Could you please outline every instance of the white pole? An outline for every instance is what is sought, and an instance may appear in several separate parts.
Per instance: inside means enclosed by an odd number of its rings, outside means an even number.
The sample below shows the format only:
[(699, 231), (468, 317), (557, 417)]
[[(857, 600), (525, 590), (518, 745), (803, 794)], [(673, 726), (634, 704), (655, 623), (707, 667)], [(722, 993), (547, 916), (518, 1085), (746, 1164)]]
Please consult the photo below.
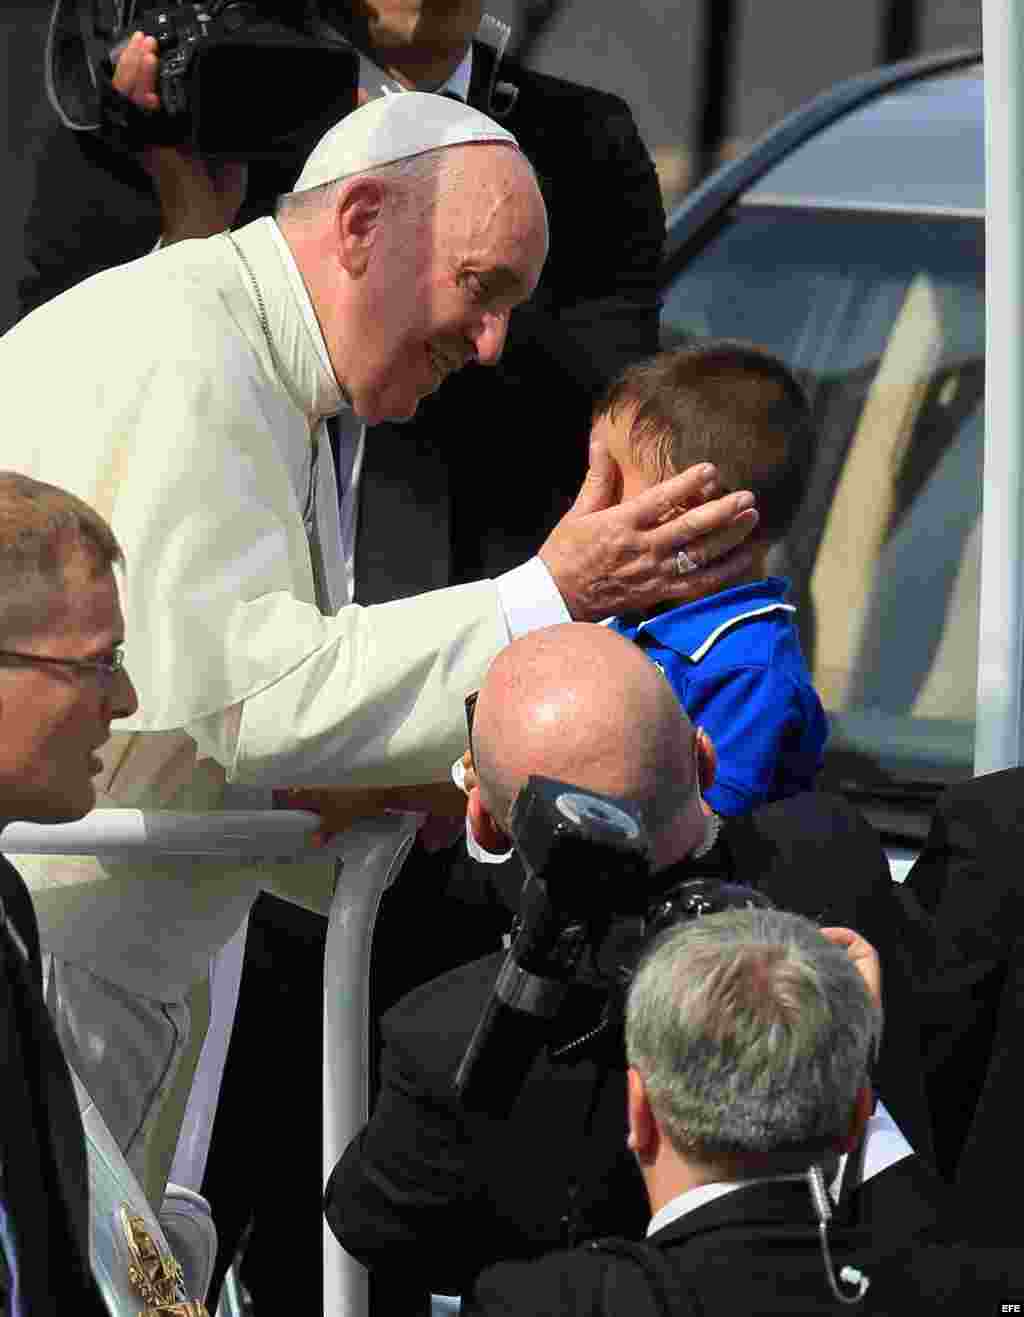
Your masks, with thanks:
[[(421, 819), (415, 815), (395, 815), (356, 822), (342, 837), (341, 870), (330, 914), (325, 956), (324, 1067), (323, 1079), (324, 1127), (323, 1160), (324, 1185), (346, 1147), (368, 1118), (369, 1018), (369, 975), (372, 933), (382, 893), (395, 878), (413, 842)], [(366, 1270), (342, 1249), (324, 1222), (324, 1317), (367, 1317), (368, 1285)]]
[(1022, 147), (1021, 82), (1024, 65), (1024, 17), (1020, 0), (983, 0), (986, 154), (986, 380), (984, 472), (975, 774), (982, 774), (1021, 763), (1024, 744), (1024, 695), (1021, 690), (1024, 650), (1024, 572), (1024, 466), (1021, 452), (1024, 435), (1024, 161)]

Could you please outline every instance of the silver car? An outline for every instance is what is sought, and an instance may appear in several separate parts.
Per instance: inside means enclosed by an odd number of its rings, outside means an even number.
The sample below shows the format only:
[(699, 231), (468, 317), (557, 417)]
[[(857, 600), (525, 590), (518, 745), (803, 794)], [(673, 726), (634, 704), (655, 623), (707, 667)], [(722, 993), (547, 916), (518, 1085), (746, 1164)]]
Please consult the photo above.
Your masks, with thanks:
[(978, 52), (961, 52), (894, 66), (840, 85), (785, 120), (743, 158), (717, 172), (672, 215), (663, 287), (663, 340), (666, 347), (706, 335), (746, 338), (765, 345), (788, 361), (808, 390), (822, 437), (806, 499), (775, 567), (791, 578), (806, 652), (832, 726), (823, 786), (842, 791), (863, 808), (891, 842), (912, 845), (923, 837), (933, 800), (944, 784), (972, 776), (977, 674), (985, 320), (983, 81)]

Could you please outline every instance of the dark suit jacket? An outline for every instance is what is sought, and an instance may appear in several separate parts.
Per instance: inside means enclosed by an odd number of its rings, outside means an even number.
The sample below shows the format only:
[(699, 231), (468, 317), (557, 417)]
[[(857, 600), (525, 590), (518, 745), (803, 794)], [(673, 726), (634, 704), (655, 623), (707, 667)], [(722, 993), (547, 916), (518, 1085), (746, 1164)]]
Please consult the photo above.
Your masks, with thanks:
[(1019, 1105), (1021, 1018), (1024, 1011), (1024, 895), (1019, 860), (1024, 823), (1024, 769), (1014, 767), (950, 787), (938, 800), (926, 846), (905, 883), (907, 908), (934, 936), (927, 954), (919, 957), (925, 1070), (940, 1168), (952, 1179), (976, 1230), (998, 1243), (1012, 1238), (1016, 1213), (1011, 1200), (1024, 1172), (1017, 1141), (1004, 1136), (1016, 1121)]
[(838, 1222), (829, 1227), (829, 1245), (836, 1275), (847, 1265), (859, 1269), (870, 1281), (864, 1302), (851, 1309), (836, 1300), (828, 1284), (816, 1223), (806, 1188), (799, 1184), (756, 1184), (707, 1203), (657, 1232), (643, 1249), (608, 1240), (571, 1253), (554, 1254), (534, 1264), (500, 1264), (481, 1275), (463, 1311), (466, 1317), (691, 1317), (719, 1314), (779, 1315), (861, 1313), (868, 1317), (901, 1317), (905, 1313), (943, 1311), (960, 1314), (999, 1311), (999, 1303), (1020, 1296), (1024, 1278), (1020, 1255), (1011, 1251), (989, 1254), (943, 1251), (897, 1252), (881, 1231), (850, 1230)]
[[(16, 1236), (23, 1313), (28, 1317), (47, 1317), (56, 1312), (80, 1312), (106, 1317), (106, 1308), (91, 1275), (88, 1238), (88, 1183), (83, 1128), (68, 1069), (42, 997), (38, 929), (27, 889), (17, 871), (0, 856), (0, 1072), (2, 1087), (0, 1126), (0, 1190)], [(0, 1255), (0, 1310), (7, 1312), (10, 1278)]]
[[(538, 1055), (507, 1120), (467, 1112), (454, 1101), (450, 1082), (494, 983), (501, 957), (496, 955), (460, 968), (414, 991), (383, 1018), (382, 1089), (370, 1122), (347, 1150), (327, 1184), (326, 1216), (344, 1247), (371, 1268), (413, 1276), (438, 1291), (462, 1292), (483, 1266), (500, 1259), (527, 1258), (607, 1233), (640, 1237), (647, 1221), (646, 1197), (635, 1165), (625, 1146), (624, 1057), (620, 1033), (610, 1026), (561, 1056)], [(778, 905), (863, 929), (873, 940), (883, 941), (891, 909), (888, 877), (873, 865), (880, 843), (855, 810), (835, 798), (814, 795), (777, 803), (729, 825), (724, 833), (735, 875), (753, 879)], [(887, 1204), (900, 1204), (888, 1219), (906, 1239), (938, 1229), (945, 1191), (918, 1158), (892, 1168), (853, 1196), (864, 1219), (884, 1219)], [(584, 1036), (601, 1018), (602, 999), (579, 991), (564, 1029), (565, 1041)], [(894, 999), (890, 1023), (901, 1015), (901, 1002)], [(879, 1091), (890, 1102), (884, 1080)]]
[(917, 966), (910, 950), (918, 936), (899, 898), (899, 887), (892, 882), (888, 863), (878, 835), (859, 811), (838, 796), (813, 791), (763, 807), (747, 816), (729, 820), (722, 832), (722, 847), (735, 880), (753, 882), (780, 908), (803, 914), (823, 926), (845, 926), (857, 930), (877, 948), (882, 966), (885, 1021), (880, 1051), (874, 1075), (876, 1088), (912, 1146), (929, 1162), (934, 1162), (932, 1125), (922, 1075)]
[[(500, 953), (457, 969), (415, 991), (383, 1019), (382, 1086), (370, 1123), (349, 1147), (330, 1179), (325, 1200), (328, 1220), (343, 1246), (368, 1266), (407, 1275), (438, 1292), (460, 1293), (481, 1268), (496, 1259), (530, 1257), (604, 1233), (641, 1233), (647, 1217), (642, 1181), (626, 1148), (624, 1057), (620, 1033), (609, 1030), (555, 1060), (543, 1052), (535, 1060), (510, 1117), (506, 1121), (464, 1111), (451, 1095), (451, 1080), (490, 992), (502, 958)], [(571, 1041), (599, 1022), (602, 1002), (581, 991), (574, 1002), (564, 1041)]]

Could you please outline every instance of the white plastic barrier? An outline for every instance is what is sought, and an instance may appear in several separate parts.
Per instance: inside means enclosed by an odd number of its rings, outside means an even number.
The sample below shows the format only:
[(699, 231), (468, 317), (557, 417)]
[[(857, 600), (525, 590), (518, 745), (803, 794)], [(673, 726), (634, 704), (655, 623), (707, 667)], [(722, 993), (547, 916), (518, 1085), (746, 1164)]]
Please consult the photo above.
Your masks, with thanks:
[[(348, 1143), (365, 1122), (368, 1115), (369, 1023), (369, 975), (372, 932), (382, 892), (395, 879), (413, 842), (419, 820), (414, 814), (366, 820), (348, 829), (341, 842), (342, 866), (330, 913), (325, 958), (323, 1136), (323, 1169), (324, 1183)], [(364, 1317), (368, 1310), (367, 1271), (343, 1250), (324, 1221), (324, 1312), (332, 1317)]]
[(237, 857), (267, 860), (293, 857), (301, 853), (314, 854), (307, 842), (319, 819), (307, 811), (219, 811), (197, 814), (174, 811), (144, 811), (136, 809), (96, 809), (76, 822), (56, 825), (12, 823), (0, 831), (0, 852), (7, 854), (84, 854), (125, 859), (133, 855), (168, 854)]
[[(368, 983), (371, 936), (381, 895), (397, 874), (415, 836), (419, 819), (414, 815), (391, 815), (353, 825), (324, 855), (340, 860), (339, 876), (331, 908), (325, 959), (324, 1138), (324, 1179), (366, 1118), (369, 1039)], [(7, 854), (87, 854), (123, 858), (132, 854), (220, 855), (266, 862), (313, 853), (307, 841), (318, 824), (318, 816), (302, 811), (222, 811), (203, 814), (119, 809), (94, 811), (78, 822), (51, 826), (17, 823), (0, 830), (0, 852)], [(368, 1300), (365, 1270), (341, 1249), (324, 1225), (324, 1311), (334, 1317), (366, 1317)], [(216, 1095), (205, 1090), (189, 1102), (179, 1152), (186, 1181), (193, 1189), (205, 1163), (208, 1131), (197, 1127), (210, 1119)], [(222, 1020), (208, 1073), (219, 1086), (230, 1029)], [(222, 976), (223, 993), (237, 997), (236, 969)]]
[(1024, 442), (1024, 122), (1024, 4), (1019, 0), (982, 0), (986, 115), (986, 355), (985, 430), (978, 680), (974, 771), (977, 776), (1024, 762)]

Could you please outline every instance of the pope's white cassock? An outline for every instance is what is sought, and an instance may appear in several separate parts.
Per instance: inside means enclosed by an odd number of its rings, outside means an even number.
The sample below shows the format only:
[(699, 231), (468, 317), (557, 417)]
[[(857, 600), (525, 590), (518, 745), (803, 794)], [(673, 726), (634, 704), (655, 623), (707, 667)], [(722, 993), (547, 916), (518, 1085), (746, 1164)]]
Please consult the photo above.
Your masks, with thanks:
[[(366, 609), (349, 604), (352, 568), (341, 555), (334, 468), (323, 419), (344, 407), (316, 317), (290, 250), (273, 220), (264, 218), (235, 234), (184, 243), (97, 275), (31, 315), (0, 341), (0, 377), (6, 413), (2, 465), (70, 489), (108, 518), (125, 551), (126, 662), (140, 697), (139, 713), (121, 723), (106, 749), (98, 805), (203, 810), (241, 803), (274, 786), (296, 784), (405, 784), (442, 780), (465, 746), (463, 702), (510, 635), (500, 584), (486, 581)], [(17, 858), (35, 898), (45, 948), (63, 968), (73, 997), (75, 974), (99, 977), (110, 999), (93, 1021), (85, 1004), (66, 1028), (77, 1038), (86, 1084), (136, 1167), (144, 1129), (133, 1128), (134, 1075), (155, 1043), (139, 1020), (139, 1002), (177, 1004), (239, 924), (261, 885), (326, 911), (334, 867), (324, 859), (262, 871), (217, 861), (154, 860), (144, 865), (50, 856)], [(455, 115), (476, 113), (434, 96)]]

